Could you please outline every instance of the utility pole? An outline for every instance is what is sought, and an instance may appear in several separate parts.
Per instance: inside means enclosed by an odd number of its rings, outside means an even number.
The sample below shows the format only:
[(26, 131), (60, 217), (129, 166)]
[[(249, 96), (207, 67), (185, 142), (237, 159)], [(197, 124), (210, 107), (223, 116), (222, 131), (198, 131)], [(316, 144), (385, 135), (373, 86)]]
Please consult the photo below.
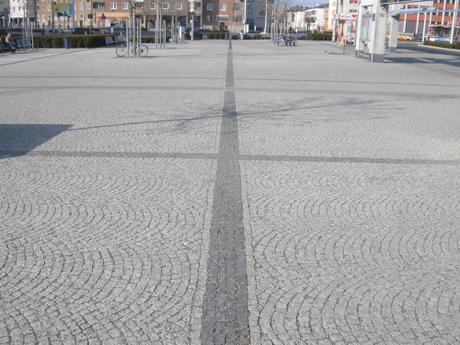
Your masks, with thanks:
[(425, 7), (424, 18), (423, 24), (422, 37), (422, 44), (424, 44), (425, 40), (426, 33), (427, 19), (427, 14), (426, 9)]
[[(403, 28), (403, 32), (406, 33), (407, 25), (407, 13), (405, 13), (404, 16)], [(405, 9), (409, 8), (408, 7), (407, 3), (405, 6)]]
[(333, 22), (333, 29), (332, 38), (332, 42), (335, 42), (336, 40), (337, 23), (338, 9), (338, 1), (340, 0), (335, 0), (336, 2), (335, 8), (335, 12)]
[(246, 33), (246, 29), (247, 15), (247, 0), (244, 0), (243, 18), (242, 22), (243, 26), (243, 32)]
[(53, 32), (54, 32), (55, 26), (55, 19), (54, 21), (55, 9), (54, 4), (55, 4), (54, 0), (52, 0), (51, 3), (51, 27)]
[(267, 33), (268, 17), (268, 0), (265, 0), (265, 14), (264, 29), (263, 33)]
[(191, 37), (191, 41), (195, 40), (194, 39), (194, 12), (192, 12), (191, 19), (192, 17), (191, 22), (191, 34), (190, 32)]
[(156, 0), (156, 13), (155, 32), (155, 40), (156, 48), (158, 48), (160, 37), (161, 32), (159, 30), (160, 21), (159, 8), (160, 4), (159, 0)]
[(452, 22), (452, 26), (450, 38), (450, 44), (453, 44), (455, 35), (457, 21), (458, 15), (459, 0), (455, 0), (453, 12)]
[(93, 4), (92, 0), (90, 2), (90, 14), (91, 12), (90, 17), (90, 34), (92, 34), (93, 24)]

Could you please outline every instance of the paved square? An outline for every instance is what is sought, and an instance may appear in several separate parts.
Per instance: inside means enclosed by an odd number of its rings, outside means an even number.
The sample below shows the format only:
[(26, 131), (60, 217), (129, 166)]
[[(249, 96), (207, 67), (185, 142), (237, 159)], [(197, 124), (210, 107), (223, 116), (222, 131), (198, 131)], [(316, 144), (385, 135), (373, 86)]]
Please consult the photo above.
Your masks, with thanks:
[(326, 54), (334, 49), (329, 43), (301, 42), (296, 48), (274, 47), (269, 42), (233, 41), (230, 47), (227, 41), (198, 41), (163, 50), (151, 50), (151, 57), (143, 59), (116, 58), (113, 49), (73, 50), (42, 50), (33, 54), (0, 55), (0, 344), (278, 344), (459, 344), (460, 340), (460, 74), (458, 55), (407, 47), (389, 56), (386, 64), (371, 64), (348, 55)]

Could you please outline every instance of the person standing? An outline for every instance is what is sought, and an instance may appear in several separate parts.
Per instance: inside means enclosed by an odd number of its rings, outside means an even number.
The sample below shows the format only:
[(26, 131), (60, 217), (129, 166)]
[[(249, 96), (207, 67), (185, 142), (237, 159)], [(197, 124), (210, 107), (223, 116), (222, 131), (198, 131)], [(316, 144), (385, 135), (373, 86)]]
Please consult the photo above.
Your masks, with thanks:
[(8, 33), (5, 38), (5, 43), (7, 48), (13, 53), (15, 53), (16, 49), (16, 48), (12, 40), (12, 37), (10, 33)]

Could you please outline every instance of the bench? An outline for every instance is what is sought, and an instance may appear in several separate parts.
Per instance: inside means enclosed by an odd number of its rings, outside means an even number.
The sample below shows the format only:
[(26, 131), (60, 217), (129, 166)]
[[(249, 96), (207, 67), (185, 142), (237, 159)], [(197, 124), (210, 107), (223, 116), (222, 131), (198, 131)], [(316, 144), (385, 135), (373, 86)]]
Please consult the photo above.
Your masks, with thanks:
[(294, 37), (282, 36), (278, 36), (274, 38), (274, 44), (280, 46), (295, 46), (296, 44), (296, 40)]
[(17, 39), (16, 42), (16, 48), (19, 49), (24, 50), (28, 49), (32, 49), (32, 40), (28, 39)]
[(125, 39), (119, 36), (114, 37), (112, 36), (108, 36), (104, 38), (107, 46), (116, 45), (120, 45), (125, 44)]
[(121, 45), (126, 43), (126, 41), (123, 37), (119, 36), (116, 36), (115, 39), (116, 44)]
[(112, 45), (116, 44), (116, 42), (114, 38), (115, 37), (110, 36), (106, 36), (105, 39), (106, 45)]

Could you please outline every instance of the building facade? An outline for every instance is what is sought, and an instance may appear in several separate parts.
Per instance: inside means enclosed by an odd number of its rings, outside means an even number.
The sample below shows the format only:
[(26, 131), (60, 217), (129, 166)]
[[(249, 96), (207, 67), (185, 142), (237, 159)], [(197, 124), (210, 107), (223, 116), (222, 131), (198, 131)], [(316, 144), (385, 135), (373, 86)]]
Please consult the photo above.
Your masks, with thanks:
[(328, 8), (327, 4), (323, 5), (317, 7), (305, 10), (308, 24), (308, 31), (314, 31), (321, 32), (328, 31), (327, 21), (328, 19)]
[(9, 17), (10, 25), (12, 26), (21, 25), (25, 16), (25, 10), (26, 2), (23, 0), (10, 0), (9, 7)]
[[(183, 26), (190, 26), (192, 18), (196, 27), (202, 26), (202, 11), (201, 0), (138, 0), (134, 1), (122, 0), (76, 0), (64, 2), (63, 0), (37, 0), (37, 24), (43, 28), (65, 29), (78, 28), (103, 28), (108, 29), (112, 27), (125, 26), (126, 22), (134, 11), (136, 18), (140, 18), (143, 28), (153, 31), (157, 14), (157, 9), (162, 21), (166, 21), (169, 26), (173, 21)], [(21, 0), (11, 0), (14, 1), (23, 1)]]
[(239, 1), (234, 3), (233, 0), (203, 0), (203, 19), (202, 26), (204, 29), (215, 30), (221, 30), (238, 31), (242, 28), (243, 12), (243, 4)]
[[(415, 10), (422, 9), (426, 7), (435, 8), (434, 12), (427, 15), (427, 26), (426, 34), (437, 35), (446, 37), (450, 35), (452, 28), (454, 5), (454, 0), (436, 0), (425, 4), (418, 4), (404, 5), (402, 9), (410, 9)], [(403, 33), (412, 33), (417, 36), (422, 35), (425, 19), (424, 14), (418, 13), (412, 13), (408, 14), (401, 14), (399, 17), (400, 24), (399, 31)], [(457, 16), (457, 21), (455, 26), (456, 34), (455, 36), (458, 36), (460, 29), (460, 16)]]
[[(265, 24), (266, 10), (269, 19), (271, 15), (270, 11), (274, 0), (246, 0), (246, 2), (239, 0), (203, 0), (203, 28), (211, 30), (228, 30), (234, 32), (239, 32), (244, 29), (243, 26), (244, 21), (250, 31), (261, 31), (265, 29)], [(267, 26), (270, 24), (268, 19)]]
[(287, 16), (288, 28), (297, 31), (308, 31), (312, 32), (314, 31), (321, 32), (328, 31), (328, 4), (322, 4), (312, 8), (302, 9), (289, 10)]

